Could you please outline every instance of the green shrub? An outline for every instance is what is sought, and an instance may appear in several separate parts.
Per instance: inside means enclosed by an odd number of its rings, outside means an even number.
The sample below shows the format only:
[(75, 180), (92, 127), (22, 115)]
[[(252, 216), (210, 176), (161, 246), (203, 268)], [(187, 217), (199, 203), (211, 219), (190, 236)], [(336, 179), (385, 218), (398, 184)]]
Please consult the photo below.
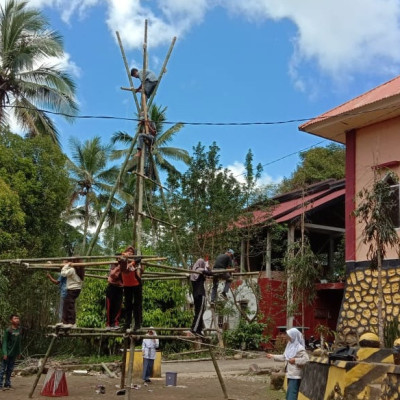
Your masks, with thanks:
[(236, 329), (224, 332), (224, 340), (226, 347), (245, 350), (246, 349), (259, 349), (260, 343), (268, 341), (269, 338), (263, 335), (263, 332), (268, 324), (253, 322), (249, 323), (242, 319)]

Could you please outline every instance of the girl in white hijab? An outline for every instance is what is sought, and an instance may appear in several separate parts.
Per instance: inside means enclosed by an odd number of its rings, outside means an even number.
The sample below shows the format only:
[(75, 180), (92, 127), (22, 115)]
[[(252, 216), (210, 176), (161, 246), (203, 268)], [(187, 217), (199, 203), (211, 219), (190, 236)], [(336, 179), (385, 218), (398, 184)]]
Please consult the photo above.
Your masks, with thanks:
[(305, 342), (302, 334), (297, 328), (292, 328), (286, 331), (288, 342), (285, 349), (284, 354), (280, 355), (267, 354), (266, 358), (272, 358), (276, 361), (281, 361), (285, 362), (285, 368), (287, 380), (287, 387), (286, 400), (297, 400), (304, 366), (309, 360), (309, 358), (305, 349)]

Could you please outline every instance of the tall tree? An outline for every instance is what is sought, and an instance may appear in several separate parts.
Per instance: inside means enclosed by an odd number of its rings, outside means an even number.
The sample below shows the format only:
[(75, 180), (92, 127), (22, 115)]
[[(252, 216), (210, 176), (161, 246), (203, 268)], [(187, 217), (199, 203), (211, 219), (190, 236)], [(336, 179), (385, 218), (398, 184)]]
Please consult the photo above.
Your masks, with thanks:
[[(188, 165), (190, 157), (186, 150), (175, 147), (166, 146), (183, 127), (182, 123), (175, 124), (163, 132), (166, 119), (166, 113), (167, 107), (153, 105), (149, 111), (149, 117), (156, 125), (157, 134), (153, 148), (153, 154), (157, 167), (163, 170), (173, 172), (178, 172), (169, 159), (183, 162)], [(112, 143), (121, 142), (128, 145), (132, 141), (133, 137), (126, 133), (121, 131), (115, 133), (112, 137)], [(115, 150), (113, 153), (112, 159), (117, 159), (125, 155), (127, 151), (125, 148), (124, 150)], [(133, 159), (128, 166), (128, 169), (135, 165), (138, 159)]]
[(81, 197), (85, 198), (83, 204), (75, 208), (73, 216), (83, 221), (83, 235), (81, 253), (85, 253), (88, 230), (91, 220), (94, 223), (101, 205), (99, 201), (99, 195), (110, 191), (112, 187), (111, 183), (115, 181), (118, 172), (116, 167), (108, 167), (109, 156), (112, 150), (112, 145), (102, 145), (100, 137), (95, 137), (82, 144), (76, 138), (70, 141), (72, 153), (72, 160), (68, 160), (68, 166), (73, 184), (74, 188), (71, 197), (71, 205)]
[(283, 193), (298, 189), (317, 182), (323, 181), (330, 178), (341, 179), (345, 177), (345, 149), (343, 146), (336, 144), (331, 144), (325, 147), (317, 147), (300, 153), (300, 158), (301, 160), (297, 168), (292, 174), (290, 178), (285, 178), (278, 189), (279, 192)]
[[(56, 32), (49, 29), (49, 23), (39, 11), (28, 8), (28, 1), (21, 2), (9, 0), (4, 6), (0, 6), (0, 123), (4, 125), (9, 117), (10, 106), (18, 121), (27, 132), (28, 136), (47, 135), (51, 137), (55, 143), (59, 143), (58, 133), (54, 123), (41, 108), (49, 108), (57, 112), (73, 115), (77, 112), (77, 105), (74, 99), (75, 91), (75, 86), (69, 75), (50, 63), (50, 59), (58, 58), (63, 56), (63, 44), (61, 36)], [(72, 117), (66, 116), (69, 121)]]
[(219, 161), (219, 148), (214, 141), (207, 152), (200, 142), (194, 149), (194, 153), (190, 161), (188, 170), (181, 176), (170, 176), (169, 183), (171, 187), (178, 184), (179, 190), (170, 195), (171, 209), (175, 217), (176, 224), (182, 228), (178, 231), (185, 253), (195, 258), (209, 254), (211, 259), (229, 246), (237, 247), (238, 243), (237, 231), (232, 222), (236, 220), (244, 204), (244, 198), (241, 185), (227, 169), (223, 169)]

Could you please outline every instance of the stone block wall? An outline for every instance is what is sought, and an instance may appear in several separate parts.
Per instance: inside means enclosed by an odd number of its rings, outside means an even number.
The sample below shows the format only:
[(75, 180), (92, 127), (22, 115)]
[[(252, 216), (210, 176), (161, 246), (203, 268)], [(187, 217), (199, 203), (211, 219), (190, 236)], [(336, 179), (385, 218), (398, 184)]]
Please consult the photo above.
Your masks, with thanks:
[[(337, 325), (337, 331), (341, 339), (349, 343), (356, 342), (358, 336), (365, 332), (378, 331), (378, 311), (377, 307), (378, 297), (378, 271), (370, 268), (359, 268), (348, 273), (340, 312)], [(383, 318), (391, 320), (394, 317), (400, 317), (400, 267), (396, 267), (386, 268), (382, 270), (383, 304)]]

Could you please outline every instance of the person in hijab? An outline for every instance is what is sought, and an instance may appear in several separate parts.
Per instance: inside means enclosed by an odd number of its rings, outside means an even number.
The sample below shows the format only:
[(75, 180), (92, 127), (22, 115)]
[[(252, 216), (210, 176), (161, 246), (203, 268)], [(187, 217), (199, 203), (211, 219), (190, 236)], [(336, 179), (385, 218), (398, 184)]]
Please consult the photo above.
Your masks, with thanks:
[(142, 373), (143, 380), (145, 387), (149, 383), (151, 383), (150, 377), (151, 377), (153, 371), (154, 361), (156, 357), (156, 350), (159, 345), (159, 341), (156, 337), (156, 332), (151, 326), (146, 334), (155, 338), (149, 338), (143, 339), (142, 345), (143, 365), (143, 375)]
[(286, 346), (284, 354), (280, 355), (267, 354), (266, 357), (272, 359), (285, 362), (285, 368), (287, 380), (287, 387), (286, 400), (297, 400), (304, 366), (309, 360), (309, 358), (305, 349), (305, 342), (302, 334), (297, 328), (292, 328), (286, 331), (288, 342)]

